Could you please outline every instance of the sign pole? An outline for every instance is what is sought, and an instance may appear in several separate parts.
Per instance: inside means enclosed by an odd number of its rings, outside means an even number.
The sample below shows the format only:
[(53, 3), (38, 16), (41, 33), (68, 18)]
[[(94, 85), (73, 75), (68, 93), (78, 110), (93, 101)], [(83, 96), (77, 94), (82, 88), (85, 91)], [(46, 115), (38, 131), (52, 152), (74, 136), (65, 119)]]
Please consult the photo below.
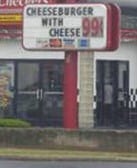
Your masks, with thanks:
[(77, 91), (77, 52), (71, 51), (68, 51), (66, 52), (65, 53), (64, 73), (64, 107), (63, 112), (64, 128), (72, 129), (76, 129), (78, 127), (77, 124)]
[[(71, 129), (77, 129), (78, 127), (78, 113), (77, 96), (77, 52), (75, 51), (66, 51), (65, 54), (64, 74), (64, 101), (63, 116), (64, 128)], [(66, 0), (66, 3), (76, 3), (76, 0)]]

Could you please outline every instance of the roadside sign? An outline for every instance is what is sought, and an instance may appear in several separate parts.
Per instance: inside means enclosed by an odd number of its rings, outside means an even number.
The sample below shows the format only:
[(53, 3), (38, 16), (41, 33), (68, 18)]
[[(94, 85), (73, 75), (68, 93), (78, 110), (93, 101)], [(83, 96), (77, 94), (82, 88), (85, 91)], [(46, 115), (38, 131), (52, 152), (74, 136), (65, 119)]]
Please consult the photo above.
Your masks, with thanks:
[(97, 4), (48, 4), (44, 5), (38, 4), (34, 4), (28, 5), (24, 7), (23, 18), (23, 45), (25, 49), (36, 50), (57, 50), (61, 51), (72, 50), (109, 50), (110, 46), (112, 48), (109, 37), (113, 37), (109, 34), (113, 32), (111, 31), (112, 15), (110, 5), (104, 4)]

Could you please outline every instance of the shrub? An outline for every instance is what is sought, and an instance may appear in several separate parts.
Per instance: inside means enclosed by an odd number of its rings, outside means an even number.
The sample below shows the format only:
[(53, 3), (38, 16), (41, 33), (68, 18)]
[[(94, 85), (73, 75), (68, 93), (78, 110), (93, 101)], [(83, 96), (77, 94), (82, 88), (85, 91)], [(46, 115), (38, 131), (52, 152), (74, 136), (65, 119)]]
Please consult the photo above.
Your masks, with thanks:
[(23, 128), (22, 127), (24, 128), (29, 127), (32, 125), (28, 122), (20, 119), (15, 119), (1, 118), (0, 121), (0, 127), (17, 127), (15, 128), (19, 127)]

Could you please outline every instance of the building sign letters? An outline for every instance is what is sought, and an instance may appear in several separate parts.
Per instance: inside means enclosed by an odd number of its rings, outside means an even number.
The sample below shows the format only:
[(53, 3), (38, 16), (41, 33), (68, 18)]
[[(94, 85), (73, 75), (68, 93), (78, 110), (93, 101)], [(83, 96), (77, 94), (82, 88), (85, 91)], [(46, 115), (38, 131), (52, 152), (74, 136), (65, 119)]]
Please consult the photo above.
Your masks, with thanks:
[(26, 5), (28, 4), (32, 4), (36, 3), (37, 4), (48, 3), (48, 0), (0, 0), (0, 9), (2, 6), (2, 8), (6, 7), (5, 8), (9, 7), (7, 8), (21, 8)]
[(11, 26), (11, 25), (15, 26), (20, 25), (21, 27), (22, 23), (22, 14), (23, 8), (25, 5), (32, 4), (44, 4), (51, 3), (55, 0), (0, 0), (0, 27), (1, 25), (3, 29), (4, 25), (6, 28)]

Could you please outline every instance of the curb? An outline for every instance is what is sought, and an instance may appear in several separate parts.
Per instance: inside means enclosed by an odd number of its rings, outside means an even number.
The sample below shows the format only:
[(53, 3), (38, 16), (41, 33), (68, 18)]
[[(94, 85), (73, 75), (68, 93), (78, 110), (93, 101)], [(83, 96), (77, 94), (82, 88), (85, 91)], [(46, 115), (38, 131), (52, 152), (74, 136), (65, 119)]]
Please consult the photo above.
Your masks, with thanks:
[(72, 157), (74, 158), (68, 157), (64, 158), (58, 157), (47, 157), (43, 158), (37, 157), (31, 157), (15, 156), (0, 156), (0, 160), (10, 160), (25, 161), (84, 161), (82, 162), (87, 161), (85, 162), (90, 161), (98, 161), (107, 162), (105, 161), (110, 162), (137, 162), (137, 158), (131, 157), (121, 157), (111, 158), (107, 157), (105, 158), (101, 157), (103, 158), (99, 157), (88, 158), (78, 157), (80, 158), (76, 157)]

